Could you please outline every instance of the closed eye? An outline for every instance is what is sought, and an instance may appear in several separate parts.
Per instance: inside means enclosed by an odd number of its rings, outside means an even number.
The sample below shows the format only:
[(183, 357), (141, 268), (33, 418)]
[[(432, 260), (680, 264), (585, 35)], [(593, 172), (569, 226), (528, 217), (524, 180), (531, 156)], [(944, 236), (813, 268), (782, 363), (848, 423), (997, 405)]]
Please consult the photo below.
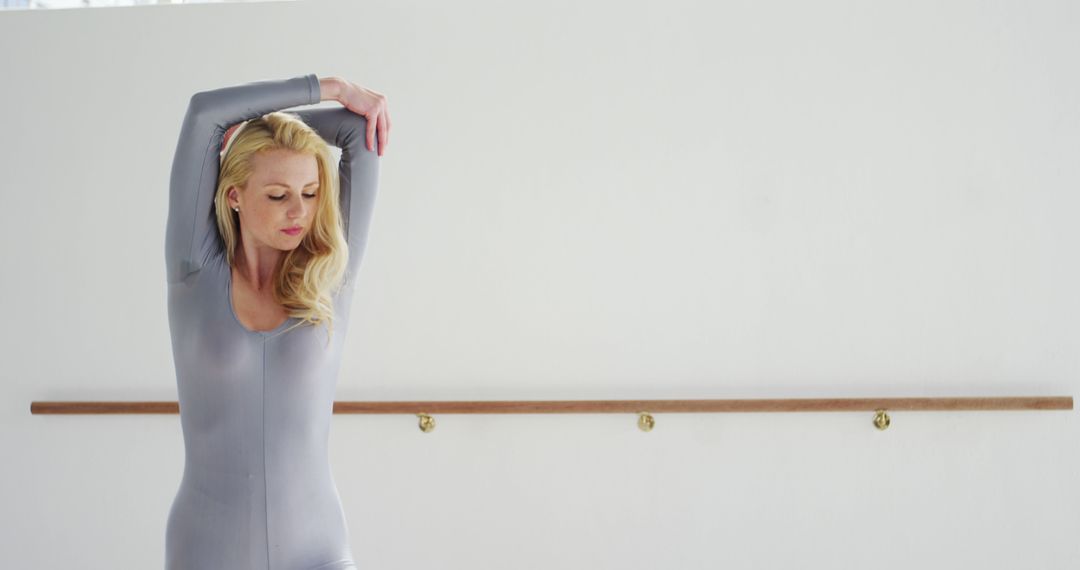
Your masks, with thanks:
[[(269, 196), (270, 199), (277, 201), (279, 201), (285, 198), (285, 194), (280, 196)], [(304, 197), (309, 199), (314, 198), (318, 195), (314, 194), (303, 194)]]

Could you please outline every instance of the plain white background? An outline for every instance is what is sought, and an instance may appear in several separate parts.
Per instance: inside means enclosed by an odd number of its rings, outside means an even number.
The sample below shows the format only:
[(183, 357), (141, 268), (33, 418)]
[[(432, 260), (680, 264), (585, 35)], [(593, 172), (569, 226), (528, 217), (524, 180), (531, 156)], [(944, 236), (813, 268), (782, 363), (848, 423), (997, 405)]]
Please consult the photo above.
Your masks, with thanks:
[[(5, 326), (0, 334), (0, 566), (7, 568), (161, 568), (165, 522), (184, 464), (178, 416), (41, 416), (28, 413), (34, 400), (174, 400), (176, 391), (167, 317), (163, 248), (170, 163), (187, 101), (193, 92), (262, 79), (336, 74), (389, 95), (393, 124), (338, 389), (338, 400), (441, 400), (1076, 395), (1080, 370), (1080, 276), (1076, 261), (1080, 134), (1080, 10), (1075, 2), (862, 2), (394, 1), (167, 6), (0, 13), (3, 127), (0, 226)], [(1073, 568), (1080, 554), (1080, 432), (1075, 412), (893, 413), (889, 430), (874, 430), (871, 413), (657, 414), (653, 432), (638, 431), (635, 415), (442, 415), (427, 435), (410, 415), (337, 415), (332, 422), (331, 459), (360, 569), (501, 569)]]

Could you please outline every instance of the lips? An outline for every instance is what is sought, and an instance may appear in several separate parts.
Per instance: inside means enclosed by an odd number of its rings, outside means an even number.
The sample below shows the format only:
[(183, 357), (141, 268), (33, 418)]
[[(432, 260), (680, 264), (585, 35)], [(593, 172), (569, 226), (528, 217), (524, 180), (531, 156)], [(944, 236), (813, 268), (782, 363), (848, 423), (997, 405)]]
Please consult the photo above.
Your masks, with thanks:
[(295, 235), (299, 234), (302, 230), (302, 227), (298, 226), (294, 227), (285, 229), (281, 230), (281, 231), (290, 235)]

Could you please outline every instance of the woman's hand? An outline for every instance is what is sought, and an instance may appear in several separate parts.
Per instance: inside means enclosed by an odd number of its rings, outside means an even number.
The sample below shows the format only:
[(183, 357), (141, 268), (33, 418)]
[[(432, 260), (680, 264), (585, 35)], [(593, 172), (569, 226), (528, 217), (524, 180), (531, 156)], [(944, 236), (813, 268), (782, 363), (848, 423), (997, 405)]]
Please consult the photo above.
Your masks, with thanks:
[(375, 135), (377, 130), (379, 140), (378, 155), (382, 156), (389, 144), (389, 135), (391, 124), (386, 97), (380, 93), (355, 84), (343, 79), (335, 78), (324, 78), (322, 81), (332, 82), (334, 89), (324, 90), (324, 98), (334, 98), (351, 111), (365, 117), (367, 121), (366, 141), (368, 150), (375, 150)]

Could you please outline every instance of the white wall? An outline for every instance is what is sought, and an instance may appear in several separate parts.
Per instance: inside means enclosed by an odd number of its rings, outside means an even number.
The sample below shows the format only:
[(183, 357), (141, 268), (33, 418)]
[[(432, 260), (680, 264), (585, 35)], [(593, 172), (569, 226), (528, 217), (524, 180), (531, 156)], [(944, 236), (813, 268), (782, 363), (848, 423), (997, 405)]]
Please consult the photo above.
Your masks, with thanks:
[[(339, 383), (338, 400), (439, 400), (1076, 395), (1080, 373), (1080, 275), (1076, 260), (1080, 135), (1080, 11), (1076, 2), (841, 2), (397, 1), (172, 6), (0, 13), (2, 140), (0, 292), (5, 301), (0, 378), (0, 568), (161, 568), (166, 517), (182, 473), (183, 445), (178, 416), (41, 416), (28, 413), (33, 400), (176, 400), (162, 259), (169, 168), (185, 105), (195, 91), (266, 78), (337, 74), (387, 94), (394, 123)], [(462, 569), (1073, 568), (1080, 554), (1080, 465), (1076, 411), (893, 414), (893, 427), (879, 433), (868, 413), (658, 414), (654, 432), (640, 432), (634, 415), (442, 415), (433, 434), (421, 433), (413, 416), (338, 415), (333, 419), (332, 463), (361, 569)]]

